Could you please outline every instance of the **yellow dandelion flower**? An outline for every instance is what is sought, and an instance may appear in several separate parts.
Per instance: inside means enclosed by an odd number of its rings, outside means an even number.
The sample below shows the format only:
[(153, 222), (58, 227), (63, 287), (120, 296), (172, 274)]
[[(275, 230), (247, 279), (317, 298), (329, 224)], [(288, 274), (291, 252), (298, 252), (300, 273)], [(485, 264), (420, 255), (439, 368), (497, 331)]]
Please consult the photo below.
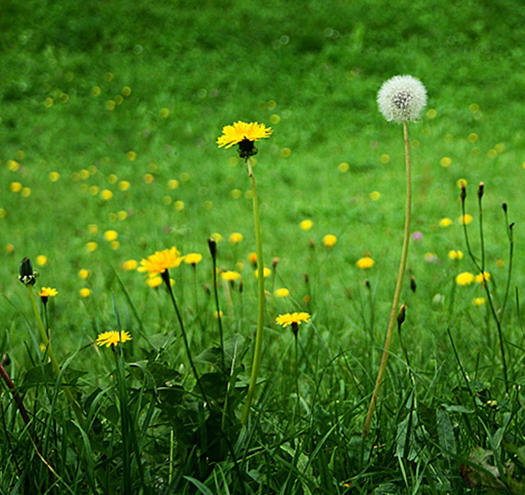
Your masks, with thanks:
[(472, 215), (468, 214), (462, 215), (460, 216), (458, 220), (459, 220), (459, 223), (463, 225), (467, 225), (471, 223), (473, 219)]
[(230, 125), (225, 126), (222, 131), (223, 133), (217, 140), (217, 144), (219, 148), (224, 147), (229, 148), (244, 141), (248, 141), (252, 143), (261, 139), (269, 137), (273, 131), (271, 128), (266, 128), (264, 124), (260, 124), (256, 122), (248, 123), (238, 121)]
[(240, 278), (241, 277), (240, 273), (239, 273), (235, 271), (232, 271), (228, 270), (230, 271), (225, 271), (221, 273), (221, 278), (224, 280), (232, 282)]
[(159, 287), (163, 282), (161, 277), (159, 276), (153, 276), (155, 277), (148, 278), (146, 281), (146, 283), (149, 287), (154, 288)]
[(16, 182), (11, 182), (10, 186), (10, 190), (13, 192), (19, 192), (21, 191), (23, 187), (21, 183), (14, 181)]
[(468, 183), (466, 179), (462, 178), (461, 178), (457, 180), (456, 184), (458, 188), (462, 189), (462, 188), (467, 186)]
[(327, 248), (331, 248), (335, 245), (337, 241), (337, 237), (336, 236), (331, 234), (328, 234), (323, 237), (323, 243)]
[(479, 137), (477, 133), (472, 132), (472, 133), (469, 134), (467, 140), (472, 144), (476, 143), (478, 141)]
[(439, 226), (443, 228), (449, 227), (453, 222), (453, 220), (447, 217), (443, 217), (439, 222)]
[[(271, 275), (271, 269), (267, 267), (264, 267), (263, 272), (263, 277), (266, 278)], [(257, 279), (258, 277), (258, 270), (255, 270), (254, 274)]]
[(49, 173), (49, 180), (52, 182), (56, 182), (59, 180), (60, 176), (59, 172), (53, 171)]
[(135, 161), (137, 157), (137, 153), (135, 151), (131, 150), (126, 153), (127, 160), (128, 159), (130, 161)]
[(93, 252), (98, 248), (98, 244), (96, 242), (92, 241), (86, 243), (86, 248), (89, 252)]
[(183, 259), (176, 247), (174, 245), (172, 248), (161, 250), (163, 251), (158, 251), (144, 259), (141, 260), (138, 270), (140, 272), (148, 272), (151, 277), (162, 274), (168, 269), (179, 266)]
[(22, 197), (26, 198), (30, 196), (31, 194), (31, 189), (28, 187), (24, 187), (21, 192)]
[(365, 256), (357, 260), (356, 265), (358, 268), (363, 269), (367, 269), (371, 268), (374, 264), (375, 263), (373, 259), (369, 256)]
[(219, 312), (215, 311), (214, 313), (214, 317), (218, 319), (218, 318), (222, 318), (223, 316), (223, 312), (221, 309)]
[(248, 256), (248, 258), (252, 265), (255, 266), (257, 265), (257, 254), (254, 252), (250, 252)]
[(38, 295), (42, 298), (55, 297), (58, 293), (58, 292), (55, 288), (47, 287), (42, 287), (39, 292)]
[(174, 207), (176, 211), (180, 212), (184, 210), (185, 206), (184, 202), (180, 200), (176, 200), (174, 204)]
[(90, 273), (90, 271), (86, 269), (80, 269), (78, 273), (79, 278), (83, 279), (87, 279), (89, 277)]
[(118, 241), (111, 241), (110, 243), (110, 247), (114, 250), (115, 250), (119, 249), (120, 245), (120, 242)]
[(310, 321), (311, 315), (305, 312), (293, 312), (295, 313), (290, 313), (279, 315), (276, 319), (276, 323), (280, 325), (284, 328), (288, 326), (292, 326), (293, 333), (297, 332), (298, 326), (305, 322)]
[(475, 277), (475, 282), (478, 283), (485, 285), (484, 284), (489, 281), (490, 277), (490, 273), (485, 271), (485, 272), (477, 274)]
[(242, 241), (243, 240), (243, 236), (241, 233), (235, 232), (229, 236), (229, 242), (233, 244), (236, 244)]
[(131, 95), (132, 91), (132, 89), (128, 86), (124, 86), (121, 91), (121, 94), (125, 97), (129, 97)]
[(107, 100), (105, 104), (107, 110), (112, 111), (114, 110), (116, 106), (116, 102), (112, 100)]
[(384, 153), (380, 155), (380, 162), (383, 164), (387, 164), (389, 163), (391, 159), (390, 155)]
[(126, 271), (129, 271), (137, 269), (138, 263), (137, 261), (133, 259), (130, 259), (125, 261), (121, 264), (121, 268)]
[(437, 115), (437, 111), (435, 109), (431, 108), (426, 113), (427, 118), (432, 119), (434, 119)]
[(88, 288), (81, 288), (79, 291), (79, 293), (82, 298), (86, 298), (90, 296), (91, 294), (91, 290)]
[(123, 221), (127, 218), (128, 218), (128, 214), (127, 211), (123, 210), (121, 210), (117, 212), (117, 216), (118, 220)]
[(441, 166), (447, 168), (445, 167), (449, 167), (452, 163), (452, 159), (449, 157), (443, 157), (442, 159), (441, 157), (440, 164)]
[(175, 179), (170, 179), (167, 184), (170, 189), (175, 189), (179, 187), (179, 181)]
[(146, 184), (150, 184), (154, 182), (155, 178), (153, 174), (149, 173), (146, 173), (143, 177), (143, 179)]
[(123, 180), (119, 182), (118, 186), (120, 191), (125, 191), (129, 190), (130, 186), (131, 186), (130, 182), (126, 180)]
[(299, 225), (301, 230), (302, 230), (306, 231), (311, 229), (314, 224), (312, 220), (308, 219), (304, 219), (306, 220), (301, 221)]
[(290, 293), (288, 289), (286, 288), (280, 288), (276, 290), (275, 289), (274, 295), (279, 298), (283, 298), (288, 297)]
[(450, 250), (448, 254), (449, 259), (454, 260), (461, 260), (463, 257), (463, 252), (459, 250)]
[(159, 113), (160, 117), (164, 119), (168, 118), (170, 114), (170, 110), (167, 108), (162, 108)]
[(485, 304), (485, 298), (481, 297), (477, 297), (473, 299), (473, 304), (476, 306), (480, 306)]
[(95, 185), (93, 185), (89, 187), (89, 190), (90, 194), (94, 196), (98, 194), (99, 190), (99, 187)]
[(100, 196), (103, 200), (110, 200), (113, 196), (113, 195), (112, 191), (108, 189), (105, 189), (101, 191)]
[(187, 264), (195, 265), (202, 261), (202, 255), (199, 253), (190, 253), (184, 256), (184, 262)]
[(456, 276), (456, 283), (461, 286), (464, 286), (469, 285), (473, 282), (475, 277), (472, 273), (466, 272), (462, 272)]
[(374, 191), (370, 193), (370, 198), (374, 201), (376, 201), (380, 199), (381, 195), (378, 191)]
[(111, 242), (117, 239), (118, 238), (118, 234), (117, 231), (113, 230), (109, 230), (104, 232), (104, 238), (106, 241)]
[(499, 268), (501, 268), (505, 266), (505, 261), (502, 259), (497, 259), (496, 262), (496, 266)]
[(108, 332), (104, 332), (98, 335), (96, 342), (97, 346), (105, 346), (107, 347), (112, 346), (116, 346), (120, 343), (123, 343), (132, 339), (128, 331), (109, 331)]
[(212, 233), (210, 237), (217, 243), (219, 243), (222, 239), (222, 235), (219, 233)]
[(19, 162), (18, 162), (14, 160), (8, 160), (7, 162), (7, 166), (9, 170), (15, 172), (19, 170), (20, 166)]
[(47, 264), (48, 260), (47, 256), (43, 255), (38, 255), (36, 258), (36, 262), (39, 266), (43, 266)]
[(347, 162), (343, 162), (339, 164), (338, 167), (339, 172), (344, 173), (348, 172), (349, 168), (350, 168), (348, 163)]
[(242, 195), (242, 191), (239, 189), (236, 188), (231, 190), (230, 195), (233, 199), (239, 199)]

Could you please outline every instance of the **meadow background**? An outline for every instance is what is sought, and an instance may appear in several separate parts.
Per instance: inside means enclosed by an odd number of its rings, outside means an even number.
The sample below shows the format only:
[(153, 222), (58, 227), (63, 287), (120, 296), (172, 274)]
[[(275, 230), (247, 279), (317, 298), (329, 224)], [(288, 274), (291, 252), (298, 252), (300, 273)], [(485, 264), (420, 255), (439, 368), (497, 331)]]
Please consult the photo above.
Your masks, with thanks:
[[(148, 287), (144, 275), (123, 268), (121, 263), (176, 245), (183, 253), (200, 252), (205, 258), (197, 267), (197, 310), (190, 265), (172, 272), (196, 355), (218, 341), (207, 239), (219, 232), (218, 267), (241, 272), (245, 290), (219, 284), (226, 336), (241, 333), (246, 341), (245, 376), (249, 371), (255, 314), (255, 277), (247, 255), (255, 249), (248, 175), (235, 150), (219, 150), (215, 142), (223, 126), (238, 120), (263, 122), (275, 130), (271, 138), (259, 143), (255, 171), (259, 190), (266, 266), (278, 257), (277, 271), (268, 278), (267, 333), (261, 373), (266, 407), (244, 448), (252, 456), (247, 493), (464, 493), (521, 489), (464, 479), (459, 470), (477, 447), (496, 450), (472, 434), (463, 439), (465, 411), (445, 408), (456, 440), (454, 454), (426, 441), (430, 452), (411, 478), (389, 454), (395, 448), (403, 394), (410, 386), (399, 347), (384, 392), (385, 401), (372, 443), (382, 454), (354, 458), (352, 442), (362, 447), (359, 435), (378, 364), (397, 269), (402, 233), (404, 196), (402, 127), (385, 122), (376, 107), (376, 94), (383, 81), (398, 73), (417, 76), (428, 88), (428, 106), (419, 123), (410, 125), (414, 173), (414, 231), (423, 234), (410, 247), (408, 269), (418, 285), (415, 294), (406, 287), (402, 298), (408, 305), (404, 341), (427, 392), (425, 408), (460, 407), (461, 377), (448, 340), (447, 327), (453, 331), (465, 367), (478, 380), (487, 400), (504, 400), (495, 328), (486, 305), (472, 304), (485, 293), (480, 285), (455, 286), (455, 275), (475, 269), (468, 258), (461, 228), (458, 179), (467, 180), (467, 210), (474, 218), (469, 226), (474, 252), (479, 253), (477, 186), (485, 182), (484, 212), (487, 264), (492, 286), (501, 295), (506, 282), (509, 247), (501, 204), (508, 203), (510, 221), (516, 222), (514, 270), (505, 326), (514, 385), (523, 383), (523, 329), (516, 302), (524, 286), (522, 255), (525, 172), (525, 47), (525, 13), (520, 1), (337, 1), (269, 2), (200, 1), (3, 2), (0, 23), (0, 230), (1, 354), (8, 353), (12, 378), (19, 381), (38, 362), (39, 344), (27, 295), (17, 278), (19, 261), (28, 255), (40, 274), (37, 285), (56, 287), (60, 293), (49, 304), (53, 342), (60, 362), (117, 324), (115, 312), (134, 339), (124, 351), (129, 362), (147, 360), (153, 349), (169, 350), (162, 359), (178, 370), (186, 359), (164, 289)], [(297, 310), (311, 311), (314, 323), (300, 328), (304, 402), (300, 427), (294, 414), (293, 432), (279, 428), (293, 407), (293, 336), (272, 323), (277, 313)], [(156, 492), (203, 490), (183, 476), (207, 481), (206, 456), (179, 468), (177, 484), (167, 484), (167, 446), (158, 438), (144, 449)], [(107, 382), (113, 359), (89, 346), (73, 363), (85, 394)], [(513, 462), (512, 482), (523, 479), (523, 410), (518, 410), (507, 423), (515, 450), (502, 453), (500, 476)], [(89, 488), (118, 493), (119, 455), (106, 467), (117, 479), (115, 487), (94, 481)], [(67, 482), (80, 493), (86, 490), (77, 456)], [(16, 469), (4, 459), (3, 490), (13, 486)], [(363, 271), (354, 263), (368, 252), (376, 265)], [(325, 234), (337, 235), (337, 244), (328, 250), (321, 242)], [(288, 287), (290, 297), (275, 298), (274, 289)], [(492, 433), (507, 421), (495, 412)], [(463, 260), (449, 260), (448, 251), (461, 249)], [(245, 237), (238, 245), (227, 241), (233, 231)], [(54, 461), (68, 472), (68, 454)], [(4, 387), (2, 410), (13, 406)], [(306, 218), (314, 223), (308, 232), (298, 226)], [(453, 219), (452, 226), (440, 227), (442, 218)], [(118, 238), (107, 241), (106, 231), (116, 231)], [(41, 487), (52, 483), (41, 473)]]

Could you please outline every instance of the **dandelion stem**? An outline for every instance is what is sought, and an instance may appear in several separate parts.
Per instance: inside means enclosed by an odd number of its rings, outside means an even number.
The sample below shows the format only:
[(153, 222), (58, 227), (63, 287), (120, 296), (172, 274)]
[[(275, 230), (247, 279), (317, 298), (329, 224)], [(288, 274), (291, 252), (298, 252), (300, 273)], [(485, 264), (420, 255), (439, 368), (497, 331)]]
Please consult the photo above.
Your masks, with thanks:
[(249, 176), (251, 181), (253, 198), (253, 210), (257, 260), (257, 321), (255, 347), (254, 351), (250, 381), (245, 405), (242, 417), (242, 423), (246, 424), (250, 412), (250, 408), (254, 393), (261, 360), (264, 320), (265, 299), (264, 298), (264, 269), (261, 228), (259, 210), (259, 202), (254, 174), (252, 167), (251, 161), (248, 157), (247, 162)]
[(375, 409), (379, 392), (383, 379), (389, 355), (389, 350), (397, 315), (402, 286), (406, 267), (409, 243), (409, 238), (411, 218), (411, 207), (412, 199), (411, 176), (410, 151), (407, 121), (403, 121), (403, 129), (405, 156), (406, 176), (406, 201), (405, 216), (404, 235), (399, 268), (389, 320), (386, 334), (381, 362), (366, 418), (363, 433), (363, 437), (368, 434)]
[(179, 323), (188, 360), (193, 373), (196, 380), (197, 385), (201, 393), (202, 397), (205, 402), (209, 404), (206, 394), (201, 382), (190, 351), (189, 345), (184, 325), (183, 320), (174, 296), (169, 275), (167, 268), (165, 271), (160, 274), (166, 286)]
[(218, 324), (220, 342), (221, 356), (221, 363), (223, 372), (225, 372), (224, 344), (224, 340), (222, 322), (219, 300), (218, 294), (217, 277), (216, 250), (215, 252), (215, 248), (212, 252), (212, 260), (213, 280), (213, 284), (214, 296), (216, 308), (216, 312)]

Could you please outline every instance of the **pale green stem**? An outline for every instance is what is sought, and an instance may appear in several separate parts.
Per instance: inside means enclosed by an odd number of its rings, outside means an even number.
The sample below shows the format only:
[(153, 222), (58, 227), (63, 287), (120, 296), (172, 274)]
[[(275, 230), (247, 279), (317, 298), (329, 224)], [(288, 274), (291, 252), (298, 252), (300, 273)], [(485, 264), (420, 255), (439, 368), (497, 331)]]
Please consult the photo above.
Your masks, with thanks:
[(265, 298), (264, 289), (264, 270), (261, 229), (259, 211), (259, 202), (254, 174), (252, 168), (251, 160), (248, 158), (247, 163), (249, 176), (251, 180), (253, 199), (253, 210), (256, 246), (257, 262), (257, 321), (255, 347), (254, 351), (251, 374), (247, 397), (242, 417), (242, 423), (246, 424), (250, 412), (250, 408), (254, 393), (261, 360), (262, 346), (264, 323)]
[(31, 302), (35, 316), (38, 328), (39, 328), (41, 338), (47, 350), (47, 353), (51, 361), (54, 370), (56, 375), (58, 376), (60, 372), (60, 367), (56, 358), (53, 351), (51, 343), (48, 338), (47, 332), (44, 325), (39, 312), (33, 292), (32, 285), (26, 285), (28, 290)]
[[(61, 370), (58, 362), (54, 354), (51, 343), (49, 339), (38, 309), (31, 285), (26, 285), (28, 291), (35, 316), (42, 340), (47, 349), (47, 353), (51, 361), (54, 372), (57, 377), (60, 375)], [(73, 396), (68, 387), (64, 387), (64, 392), (69, 400), (73, 408), (73, 410), (80, 424), (83, 426), (84, 422), (81, 409), (78, 403)]]
[(403, 121), (403, 128), (405, 155), (406, 175), (406, 201), (405, 218), (404, 235), (400, 262), (391, 311), (386, 334), (381, 362), (366, 418), (363, 433), (363, 437), (368, 434), (375, 409), (380, 389), (386, 369), (387, 362), (389, 355), (389, 350), (398, 311), (398, 307), (406, 268), (409, 242), (411, 215), (411, 204), (412, 200), (411, 181), (410, 153), (409, 144), (408, 129), (406, 121)]

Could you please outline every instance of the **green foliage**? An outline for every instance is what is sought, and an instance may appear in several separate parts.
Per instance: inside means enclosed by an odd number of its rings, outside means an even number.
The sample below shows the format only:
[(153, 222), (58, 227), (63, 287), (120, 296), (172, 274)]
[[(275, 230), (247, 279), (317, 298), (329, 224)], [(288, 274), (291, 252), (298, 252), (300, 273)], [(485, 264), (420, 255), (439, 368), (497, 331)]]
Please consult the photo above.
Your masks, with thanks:
[[(323, 494), (522, 494), (525, 489), (524, 345), (521, 213), (524, 209), (523, 74), (525, 19), (520, 2), (365, 1), (245, 2), (136, 2), (121, 0), (94, 2), (7, 1), (2, 4), (0, 51), (0, 177), (4, 188), (0, 201), (1, 364), (14, 389), (4, 377), (0, 391), (0, 493)], [(401, 241), (403, 184), (400, 128), (386, 124), (375, 107), (376, 90), (390, 75), (407, 73), (419, 77), (428, 88), (430, 112), (410, 128), (414, 170), (414, 230), (423, 234), (410, 245), (408, 273), (416, 282), (412, 291), (407, 281), (402, 298), (408, 311), (401, 337), (395, 339), (371, 435), (360, 436), (381, 353)], [(260, 196), (265, 263), (273, 272), (266, 281), (267, 298), (262, 364), (254, 403), (247, 426), (240, 425), (250, 374), (255, 329), (256, 283), (248, 254), (255, 250), (249, 179), (234, 150), (218, 150), (215, 141), (223, 126), (241, 118), (273, 126), (272, 138), (259, 142), (255, 171)], [(183, 264), (170, 272), (199, 380), (193, 374), (166, 287), (149, 288), (143, 274), (121, 268), (124, 260), (138, 260), (170, 246), (205, 255), (195, 267)], [(59, 292), (41, 312), (62, 371), (57, 377), (46, 354), (25, 288), (16, 280), (20, 261), (27, 255), (39, 273), (35, 287), (54, 286)], [(218, 232), (218, 269), (240, 271), (243, 283), (218, 280), (225, 348), (221, 349), (207, 239)], [(313, 320), (299, 329), (296, 356), (293, 333), (276, 327), (275, 316), (290, 311), (309, 311)], [(466, 211), (475, 217), (467, 229), (474, 261), (470, 260), (460, 224), (457, 180), (467, 180)], [(489, 283), (459, 287), (454, 281), (459, 272), (475, 272), (483, 251)], [(118, 329), (129, 331), (133, 339), (113, 349), (92, 345), (99, 333)], [(483, 246), (475, 195), (479, 181), (485, 182)], [(368, 252), (375, 261), (373, 268), (360, 271), (355, 262)], [(322, 242), (324, 234), (337, 235), (337, 245), (327, 249)], [(241, 232), (245, 239), (236, 245), (227, 240), (230, 233)], [(506, 352), (507, 380), (502, 371), (501, 343)], [(448, 259), (451, 249), (464, 251), (463, 259)], [(311, 218), (312, 230), (300, 230), (299, 222)], [(118, 233), (117, 244), (103, 235), (111, 229)], [(276, 297), (275, 289), (288, 287), (289, 297)], [(16, 397), (21, 399), (29, 419), (26, 424)], [(444, 216), (454, 221), (448, 228), (438, 226)], [(79, 269), (89, 269), (88, 279), (78, 278)], [(78, 293), (82, 287), (92, 290), (86, 299)], [(507, 201), (508, 218), (499, 209)]]

